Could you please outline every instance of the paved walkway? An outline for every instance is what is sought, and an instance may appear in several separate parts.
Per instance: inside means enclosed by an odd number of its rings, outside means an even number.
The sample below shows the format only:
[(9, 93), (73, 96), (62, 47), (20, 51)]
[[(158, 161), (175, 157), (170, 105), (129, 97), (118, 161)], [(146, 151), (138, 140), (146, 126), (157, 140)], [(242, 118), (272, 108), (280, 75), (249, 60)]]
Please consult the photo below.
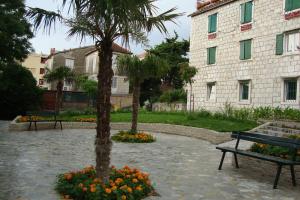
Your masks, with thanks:
[[(218, 172), (217, 167), (220, 157), (220, 152), (216, 151), (214, 146), (207, 142), (196, 139), (186, 137), (161, 134), (155, 134), (158, 142), (151, 144), (130, 144), (114, 143), (111, 162), (118, 167), (125, 165), (136, 167), (150, 173), (152, 181), (156, 183), (156, 188), (161, 197), (150, 197), (149, 200), (192, 200), (209, 199), (213, 200), (256, 199), (276, 199), (285, 200), (300, 199), (300, 187), (294, 188), (289, 185), (280, 185), (280, 189), (272, 190), (272, 180), (259, 175), (249, 176), (241, 169), (237, 171), (230, 166), (230, 159), (226, 160), (223, 172)], [(95, 155), (93, 142), (95, 135), (95, 130), (74, 130), (54, 131), (22, 132), (8, 133), (7, 128), (7, 122), (0, 122), (0, 200), (55, 200), (59, 198), (53, 189), (56, 175), (74, 169), (78, 169), (90, 164), (94, 164)]]

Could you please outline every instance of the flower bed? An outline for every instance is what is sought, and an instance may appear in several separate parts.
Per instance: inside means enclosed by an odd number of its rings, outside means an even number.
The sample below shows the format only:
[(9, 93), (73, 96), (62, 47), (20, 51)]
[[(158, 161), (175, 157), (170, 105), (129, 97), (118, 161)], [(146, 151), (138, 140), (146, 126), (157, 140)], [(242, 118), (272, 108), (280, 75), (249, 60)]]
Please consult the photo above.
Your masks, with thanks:
[(64, 199), (96, 200), (139, 200), (144, 198), (154, 193), (154, 189), (151, 184), (148, 173), (144, 173), (136, 169), (132, 169), (127, 166), (121, 169), (117, 169), (114, 167), (111, 168), (111, 172), (110, 176), (109, 183), (102, 183), (100, 179), (96, 177), (96, 172), (94, 167), (90, 166), (76, 172), (71, 172), (59, 175), (56, 187), (56, 190), (62, 195)]
[[(265, 144), (254, 143), (251, 147), (250, 151), (273, 156), (280, 157), (285, 159), (289, 159), (292, 157), (293, 153), (289, 148), (287, 148)], [(300, 135), (290, 135), (285, 137), (289, 137), (288, 138), (300, 140)], [(299, 149), (297, 156), (297, 160), (299, 160), (300, 162), (300, 151)]]
[[(25, 122), (29, 122), (30, 121), (30, 117), (28, 116), (21, 116), (18, 120), (17, 122), (20, 123)], [(31, 119), (34, 121), (44, 120), (46, 118), (39, 116), (31, 116)]]
[(150, 134), (144, 133), (132, 133), (128, 131), (121, 131), (117, 134), (112, 136), (112, 140), (119, 142), (136, 143), (151, 143), (156, 141), (155, 137)]

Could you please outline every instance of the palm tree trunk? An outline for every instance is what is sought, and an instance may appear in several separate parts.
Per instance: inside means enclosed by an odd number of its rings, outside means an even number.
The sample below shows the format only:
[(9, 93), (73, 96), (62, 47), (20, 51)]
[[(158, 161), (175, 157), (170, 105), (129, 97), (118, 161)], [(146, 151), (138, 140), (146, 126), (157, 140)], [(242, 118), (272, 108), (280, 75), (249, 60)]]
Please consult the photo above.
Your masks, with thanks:
[(58, 114), (59, 113), (62, 102), (63, 88), (63, 83), (62, 81), (58, 81), (57, 86), (56, 99), (55, 108), (55, 112)]
[(110, 101), (111, 93), (111, 87), (113, 74), (112, 65), (112, 42), (105, 43), (103, 42), (97, 46), (99, 57), (99, 61), (98, 84), (97, 107), (97, 133), (95, 141), (96, 165), (96, 170), (97, 176), (105, 182), (109, 182), (109, 175), (110, 171), (109, 167), (110, 163), (110, 155), (112, 144), (110, 137), (110, 115), (111, 105)]
[(132, 112), (132, 121), (131, 132), (136, 133), (137, 131), (138, 114), (139, 105), (140, 91), (140, 85), (139, 83), (135, 83), (135, 85), (133, 87), (133, 95)]

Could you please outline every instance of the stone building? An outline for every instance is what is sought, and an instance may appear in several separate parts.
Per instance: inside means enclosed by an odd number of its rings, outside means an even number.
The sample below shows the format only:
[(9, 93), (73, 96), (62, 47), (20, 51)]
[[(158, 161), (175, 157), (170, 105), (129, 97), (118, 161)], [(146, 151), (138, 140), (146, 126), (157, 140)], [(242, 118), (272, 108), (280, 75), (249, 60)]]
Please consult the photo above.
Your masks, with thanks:
[(31, 72), (33, 76), (36, 80), (37, 81), (37, 85), (42, 88), (47, 88), (47, 84), (44, 80), (43, 78), (45, 73), (45, 68), (46, 64), (45, 63), (48, 56), (43, 54), (33, 53), (32, 53), (28, 55), (28, 57), (20, 64), (24, 67), (31, 71)]
[(190, 65), (197, 67), (198, 72), (194, 79), (193, 89), (194, 101), (188, 101), (188, 104), (193, 104), (195, 110), (202, 109), (207, 109), (213, 111), (218, 110), (223, 107), (225, 103), (229, 103), (235, 107), (256, 107), (260, 106), (287, 107), (299, 108), (300, 102), (300, 5), (300, 0), (211, 0), (209, 1), (198, 1), (197, 11), (190, 15), (192, 22), (190, 54)]

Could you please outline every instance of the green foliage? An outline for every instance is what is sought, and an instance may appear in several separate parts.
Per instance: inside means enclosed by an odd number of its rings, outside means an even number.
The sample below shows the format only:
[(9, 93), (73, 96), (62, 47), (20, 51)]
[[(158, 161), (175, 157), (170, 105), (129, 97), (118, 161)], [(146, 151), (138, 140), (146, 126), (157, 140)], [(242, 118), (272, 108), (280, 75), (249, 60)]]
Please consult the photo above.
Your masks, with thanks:
[(76, 76), (74, 72), (68, 67), (64, 66), (62, 66), (60, 67), (54, 68), (53, 70), (47, 69), (46, 73), (44, 77), (44, 78), (47, 82), (64, 81), (71, 82), (75, 80)]
[(25, 59), (31, 49), (31, 45), (29, 41), (33, 36), (31, 29), (31, 25), (27, 21), (25, 17), (26, 10), (25, 9), (24, 0), (2, 0), (0, 8), (0, 28), (1, 26), (0, 35), (0, 63), (11, 63), (17, 60), (21, 61)]
[(134, 143), (152, 143), (156, 141), (155, 137), (149, 134), (143, 133), (135, 133), (131, 131), (121, 131), (115, 135), (112, 136), (112, 140), (119, 142)]
[(86, 80), (86, 81), (82, 83), (81, 87), (86, 94), (87, 92), (87, 95), (91, 98), (95, 98), (97, 95), (98, 82), (93, 80)]
[(1, 119), (10, 119), (15, 117), (18, 115), (24, 115), (28, 110), (32, 110), (36, 108), (40, 105), (42, 90), (36, 86), (36, 81), (33, 76), (31, 72), (25, 68), (17, 64), (11, 64), (8, 66), (4, 65), (0, 65), (0, 111), (1, 109), (0, 116)]
[(164, 84), (172, 87), (175, 89), (180, 89), (183, 87), (184, 81), (181, 76), (180, 71), (180, 63), (185, 63), (189, 61), (187, 57), (187, 53), (189, 50), (189, 41), (187, 40), (178, 41), (179, 38), (177, 33), (175, 31), (175, 36), (170, 38), (167, 38), (166, 41), (165, 41), (151, 49), (150, 52), (154, 54), (167, 61), (170, 68), (167, 74), (163, 77), (162, 76), (163, 82)]
[(192, 84), (193, 82), (193, 78), (197, 73), (198, 70), (194, 67), (188, 65), (190, 64), (187, 62), (185, 63), (183, 63), (179, 64), (180, 68), (180, 72), (181, 78), (184, 82), (186, 84)]
[(150, 193), (154, 190), (149, 179), (149, 175), (136, 169), (132, 169), (127, 166), (121, 169), (117, 169), (113, 166), (110, 171), (109, 183), (103, 183), (96, 175), (95, 167), (91, 166), (83, 169), (84, 170), (70, 172), (63, 174), (58, 175), (58, 178), (56, 184), (56, 191), (62, 195), (64, 199), (91, 200), (140, 200), (150, 195)]
[(167, 91), (162, 94), (159, 99), (160, 102), (165, 102), (169, 103), (180, 102), (186, 103), (187, 99), (187, 95), (185, 91), (182, 89), (176, 89), (178, 90), (173, 90)]

